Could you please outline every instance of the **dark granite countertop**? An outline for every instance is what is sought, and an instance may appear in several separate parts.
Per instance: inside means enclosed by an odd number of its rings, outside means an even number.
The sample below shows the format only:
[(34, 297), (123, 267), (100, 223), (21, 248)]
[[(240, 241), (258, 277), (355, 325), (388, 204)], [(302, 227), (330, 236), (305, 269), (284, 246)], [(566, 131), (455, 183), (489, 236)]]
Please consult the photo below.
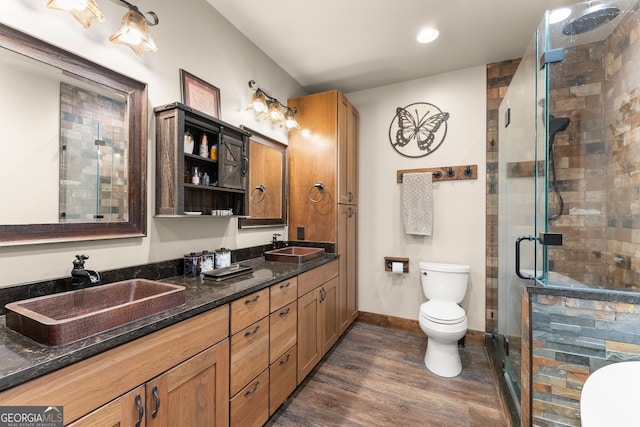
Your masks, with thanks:
[(4, 315), (0, 317), (0, 391), (12, 387), (136, 339), (161, 329), (220, 306), (281, 281), (317, 267), (338, 258), (336, 254), (327, 253), (324, 257), (302, 264), (293, 264), (267, 261), (262, 257), (241, 261), (241, 264), (251, 266), (253, 271), (249, 274), (219, 282), (200, 278), (177, 276), (166, 278), (161, 281), (186, 286), (186, 301), (184, 305), (63, 346), (52, 347), (40, 344), (6, 327)]

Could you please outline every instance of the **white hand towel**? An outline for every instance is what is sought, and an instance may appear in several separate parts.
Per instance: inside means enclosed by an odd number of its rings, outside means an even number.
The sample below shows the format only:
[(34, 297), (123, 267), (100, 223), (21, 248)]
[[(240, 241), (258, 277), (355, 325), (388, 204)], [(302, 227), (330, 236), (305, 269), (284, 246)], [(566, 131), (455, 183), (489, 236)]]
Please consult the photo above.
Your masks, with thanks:
[(404, 227), (407, 234), (431, 236), (432, 232), (433, 212), (432, 172), (425, 172), (423, 173), (405, 173), (402, 178), (403, 182), (402, 191), (402, 203)]

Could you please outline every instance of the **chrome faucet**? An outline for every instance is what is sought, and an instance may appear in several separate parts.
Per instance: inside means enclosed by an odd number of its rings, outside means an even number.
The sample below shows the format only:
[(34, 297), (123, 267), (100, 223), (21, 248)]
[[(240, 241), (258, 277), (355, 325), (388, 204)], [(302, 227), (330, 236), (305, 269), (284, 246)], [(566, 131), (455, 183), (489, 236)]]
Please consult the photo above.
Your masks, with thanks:
[(98, 272), (91, 270), (86, 270), (84, 267), (84, 263), (89, 257), (86, 255), (76, 255), (76, 260), (73, 261), (73, 269), (71, 270), (72, 282), (73, 286), (81, 286), (94, 285), (99, 284), (100, 280), (100, 276)]

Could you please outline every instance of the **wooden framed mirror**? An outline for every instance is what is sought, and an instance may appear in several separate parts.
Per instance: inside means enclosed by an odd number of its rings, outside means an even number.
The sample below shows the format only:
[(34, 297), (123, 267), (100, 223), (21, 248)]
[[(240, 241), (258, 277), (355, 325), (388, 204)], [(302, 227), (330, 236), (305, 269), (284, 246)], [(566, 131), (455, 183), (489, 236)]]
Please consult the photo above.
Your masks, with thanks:
[(287, 206), (288, 201), (287, 184), (287, 146), (267, 136), (241, 125), (244, 130), (251, 133), (249, 145), (249, 157), (251, 161), (249, 168), (248, 203), (249, 218), (238, 218), (238, 228), (248, 228), (282, 226), (287, 226)]
[(0, 246), (138, 237), (146, 234), (147, 85), (0, 23), (0, 90), (4, 96), (0, 111), (4, 124), (0, 129), (0, 199), (5, 203), (0, 218)]

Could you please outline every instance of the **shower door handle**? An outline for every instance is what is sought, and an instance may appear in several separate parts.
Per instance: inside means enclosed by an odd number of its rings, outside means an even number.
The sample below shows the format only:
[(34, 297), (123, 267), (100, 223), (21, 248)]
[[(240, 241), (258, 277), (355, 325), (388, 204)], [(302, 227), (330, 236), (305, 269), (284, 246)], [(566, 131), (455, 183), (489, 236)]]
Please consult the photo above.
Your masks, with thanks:
[(538, 239), (534, 236), (528, 235), (530, 236), (522, 236), (517, 238), (515, 248), (515, 272), (518, 277), (527, 280), (532, 280), (535, 278), (532, 276), (524, 276), (520, 271), (520, 245), (523, 240), (534, 241)]

